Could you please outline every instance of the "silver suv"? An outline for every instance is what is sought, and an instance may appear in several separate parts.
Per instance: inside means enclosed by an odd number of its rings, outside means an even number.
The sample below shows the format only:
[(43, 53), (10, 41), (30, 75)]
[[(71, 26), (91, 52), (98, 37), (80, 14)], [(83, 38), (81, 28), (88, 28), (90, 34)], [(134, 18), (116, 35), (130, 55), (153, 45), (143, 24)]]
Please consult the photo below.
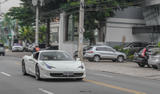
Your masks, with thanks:
[(113, 47), (105, 46), (91, 46), (86, 52), (84, 56), (85, 59), (86, 57), (89, 61), (93, 61), (97, 62), (104, 59), (112, 60), (114, 62), (118, 61), (119, 62), (123, 62), (126, 58), (126, 57), (125, 53), (119, 52), (112, 48)]
[(0, 55), (6, 56), (5, 55), (5, 50), (4, 45), (0, 43)]

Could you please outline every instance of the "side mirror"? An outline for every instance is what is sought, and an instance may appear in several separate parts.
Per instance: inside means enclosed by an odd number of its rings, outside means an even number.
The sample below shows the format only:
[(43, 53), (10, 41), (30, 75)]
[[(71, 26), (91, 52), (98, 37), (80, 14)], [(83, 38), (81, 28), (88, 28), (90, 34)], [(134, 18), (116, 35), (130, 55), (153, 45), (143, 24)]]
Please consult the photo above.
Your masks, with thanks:
[(76, 58), (76, 61), (80, 61), (80, 58)]

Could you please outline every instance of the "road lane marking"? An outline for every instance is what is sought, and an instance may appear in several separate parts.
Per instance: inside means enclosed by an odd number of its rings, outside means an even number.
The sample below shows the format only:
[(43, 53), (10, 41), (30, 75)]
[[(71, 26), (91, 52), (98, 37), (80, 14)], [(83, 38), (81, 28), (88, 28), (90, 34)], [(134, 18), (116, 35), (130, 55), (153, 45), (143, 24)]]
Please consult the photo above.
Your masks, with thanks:
[(15, 64), (20, 65), (22, 65), (18, 62)]
[(2, 74), (9, 77), (12, 76), (10, 74), (3, 72), (0, 73)]
[(49, 94), (54, 94), (54, 93), (46, 90), (42, 88), (40, 88), (38, 89), (44, 93)]
[(141, 92), (134, 90), (129, 89), (116, 86), (110, 84), (102, 83), (104, 82), (99, 82), (97, 81), (84, 79), (84, 81), (92, 83), (98, 85), (106, 87), (115, 89), (126, 92), (136, 94), (147, 94), (143, 92)]
[(105, 77), (113, 78), (114, 77), (110, 75), (100, 74), (93, 74), (93, 75)]

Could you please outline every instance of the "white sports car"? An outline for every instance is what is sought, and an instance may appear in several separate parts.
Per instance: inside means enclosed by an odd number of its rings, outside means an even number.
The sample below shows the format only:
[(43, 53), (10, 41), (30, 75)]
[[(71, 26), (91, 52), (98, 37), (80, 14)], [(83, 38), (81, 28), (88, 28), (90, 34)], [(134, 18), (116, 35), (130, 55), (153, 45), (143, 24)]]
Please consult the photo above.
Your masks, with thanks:
[(86, 73), (84, 63), (78, 60), (75, 61), (69, 54), (63, 51), (57, 50), (43, 50), (45, 51), (41, 51), (34, 53), (30, 56), (24, 56), (22, 60), (22, 71), (23, 75), (29, 74), (34, 75), (37, 80), (40, 80), (42, 78), (62, 78), (66, 79), (67, 78), (71, 78), (81, 80), (86, 77)]

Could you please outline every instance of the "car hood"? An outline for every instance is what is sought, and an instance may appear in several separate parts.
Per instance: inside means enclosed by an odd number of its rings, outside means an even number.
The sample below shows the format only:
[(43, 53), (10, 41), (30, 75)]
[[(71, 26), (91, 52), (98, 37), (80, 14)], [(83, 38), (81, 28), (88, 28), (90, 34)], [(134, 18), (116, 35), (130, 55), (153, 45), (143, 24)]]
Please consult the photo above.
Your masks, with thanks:
[(54, 66), (53, 67), (61, 69), (61, 68), (65, 69), (63, 68), (68, 69), (73, 69), (77, 68), (83, 64), (79, 61), (42, 61), (45, 63), (50, 66)]

